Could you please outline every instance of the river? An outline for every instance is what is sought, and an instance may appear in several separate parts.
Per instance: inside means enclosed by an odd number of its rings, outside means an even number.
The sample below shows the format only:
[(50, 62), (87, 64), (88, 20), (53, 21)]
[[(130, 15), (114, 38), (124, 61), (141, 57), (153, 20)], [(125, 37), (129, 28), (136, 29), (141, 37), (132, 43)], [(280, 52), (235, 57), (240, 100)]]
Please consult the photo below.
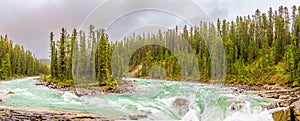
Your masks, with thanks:
[[(70, 92), (63, 92), (51, 89), (41, 86), (35, 86), (34, 82), (36, 77), (29, 77), (31, 78), (16, 79), (16, 80), (0, 82), (0, 98), (4, 101), (0, 105), (11, 108), (33, 109), (40, 110), (62, 111), (75, 112), (88, 112), (108, 116), (129, 118), (132, 116), (143, 113), (147, 115), (147, 117), (143, 119), (156, 120), (172, 120), (197, 121), (197, 120), (206, 121), (272, 121), (272, 114), (263, 107), (273, 100), (264, 98), (262, 98), (249, 92), (239, 93), (231, 89), (215, 85), (195, 83), (185, 82), (179, 82), (162, 80), (136, 79), (136, 89), (134, 93), (128, 94), (114, 94), (99, 96), (86, 96), (78, 97)], [(190, 109), (183, 115), (178, 115), (178, 110), (173, 105), (174, 100), (179, 98), (188, 100)], [(10, 91), (14, 92), (16, 94), (6, 94)], [(130, 81), (134, 79), (126, 79)]]

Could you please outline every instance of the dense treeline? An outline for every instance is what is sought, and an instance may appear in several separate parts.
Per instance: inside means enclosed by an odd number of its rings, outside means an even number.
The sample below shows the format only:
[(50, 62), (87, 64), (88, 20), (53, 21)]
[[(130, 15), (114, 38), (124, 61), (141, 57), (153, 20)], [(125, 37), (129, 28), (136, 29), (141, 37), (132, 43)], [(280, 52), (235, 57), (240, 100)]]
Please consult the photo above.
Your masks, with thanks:
[[(122, 48), (121, 51), (126, 51), (125, 54), (120, 54), (120, 58), (124, 58), (129, 55), (131, 58), (129, 62), (129, 76), (140, 77), (146, 77), (151, 76), (151, 78), (166, 78), (172, 80), (193, 79), (194, 73), (198, 73), (193, 66), (199, 66), (200, 74), (200, 79), (196, 80), (208, 80), (211, 76), (211, 59), (210, 52), (213, 52), (206, 46), (214, 46), (211, 44), (217, 42), (216, 38), (204, 39), (204, 37), (214, 37), (216, 32), (214, 28), (213, 24), (210, 24), (202, 22), (200, 27), (195, 27), (190, 29), (190, 33), (186, 25), (184, 28), (182, 33), (180, 33), (177, 27), (173, 30), (169, 30), (163, 33), (160, 30), (157, 35), (149, 34), (141, 36), (125, 38), (123, 42), (116, 44), (116, 48)], [(196, 56), (195, 61), (192, 61), (195, 59), (188, 53), (192, 50)], [(119, 65), (114, 65), (124, 69), (119, 70), (128, 70), (127, 69), (126, 64), (120, 64), (126, 67), (122, 67)], [(142, 47), (135, 51), (131, 48), (135, 48), (139, 45), (147, 45)], [(162, 68), (154, 68), (154, 73), (149, 73), (153, 68), (158, 66)], [(179, 61), (186, 62), (182, 68)], [(127, 75), (125, 71), (124, 72), (119, 75)], [(186, 44), (192, 45), (190, 49)], [(188, 77), (184, 79), (182, 76)], [(182, 69), (183, 67), (189, 69)], [(161, 42), (163, 44), (157, 44)], [(196, 62), (199, 65), (195, 65)], [(150, 43), (156, 43), (154, 44), (149, 44)], [(131, 53), (134, 55), (130, 56)], [(140, 42), (139, 44), (135, 43)]]
[(271, 7), (267, 13), (261, 13), (258, 9), (253, 16), (237, 17), (235, 21), (228, 22), (225, 20), (222, 21), (218, 20), (217, 27), (225, 45), (227, 57), (227, 79), (233, 82), (244, 83), (259, 85), (267, 83), (272, 84), (278, 83), (281, 84), (288, 84), (292, 86), (300, 86), (300, 44), (299, 46), (300, 38), (300, 7), (292, 6), (291, 16), (287, 7), (280, 6), (278, 11), (273, 11)]
[[(212, 75), (211, 72), (211, 61), (212, 57), (208, 47), (210, 42), (215, 40), (211, 37), (207, 42), (207, 35), (210, 36), (214, 35), (215, 33), (220, 35), (225, 47), (227, 66), (226, 81), (233, 83), (241, 83), (254, 85), (271, 84), (288, 84), (291, 86), (300, 86), (300, 31), (300, 7), (292, 6), (291, 16), (287, 7), (280, 6), (278, 11), (273, 11), (271, 7), (267, 13), (262, 13), (258, 10), (256, 10), (254, 15), (241, 17), (242, 16), (237, 16), (236, 21), (218, 20), (216, 26), (203, 22), (199, 25), (188, 29), (185, 25), (182, 32), (178, 34), (178, 30), (169, 30), (163, 34), (159, 32), (157, 35), (140, 36), (127, 38), (124, 45), (130, 47), (134, 41), (149, 41), (164, 38), (166, 41), (173, 38), (176, 43), (176, 38), (183, 38), (189, 42), (198, 58), (198, 63), (200, 71), (200, 80), (205, 81), (209, 81)], [(178, 59), (163, 47), (154, 45), (141, 48), (132, 57), (130, 64), (130, 70), (135, 71), (135, 76), (142, 77), (148, 76), (149, 71), (152, 65), (161, 65), (166, 71), (167, 78), (176, 80), (180, 79), (180, 67), (178, 64)], [(143, 67), (136, 72), (136, 67)], [(217, 31), (213, 29), (217, 27)], [(183, 59), (190, 59), (188, 58), (180, 58)]]
[(49, 73), (49, 69), (47, 65), (41, 62), (29, 51), (24, 49), (22, 46), (18, 45), (14, 45), (12, 41), (9, 41), (7, 36), (6, 34), (3, 38), (2, 34), (0, 37), (0, 79), (5, 79), (13, 77), (32, 76), (34, 76), (42, 74), (47, 74)]
[[(112, 49), (111, 44), (108, 39), (108, 35), (105, 33), (103, 29), (96, 29), (91, 24), (88, 38), (86, 37), (85, 32), (81, 31), (77, 32), (75, 28), (70, 36), (67, 32), (63, 27), (60, 35), (60, 39), (57, 41), (53, 40), (54, 34), (52, 33), (50, 34), (51, 62), (51, 80), (59, 83), (63, 85), (70, 86), (75, 84), (73, 83), (95, 83), (95, 82), (101, 86), (106, 86), (109, 88), (114, 87), (115, 82), (111, 76), (110, 62), (111, 54)], [(73, 81), (76, 80), (76, 82)]]
[[(176, 80), (181, 79), (182, 73), (188, 74), (198, 72), (191, 69), (189, 72), (181, 72), (179, 60), (187, 60), (192, 59), (188, 56), (180, 56), (180, 59), (170, 51), (177, 50), (186, 50), (194, 52), (198, 60), (198, 64), (200, 71), (200, 80), (207, 82), (211, 80), (214, 73), (222, 73), (215, 70), (221, 70), (222, 66), (214, 67), (215, 63), (225, 63), (221, 59), (219, 62), (211, 61), (215, 58), (223, 55), (213, 54), (221, 50), (212, 50), (219, 44), (217, 40), (219, 34), (225, 48), (226, 58), (226, 81), (232, 83), (239, 83), (255, 85), (270, 84), (287, 84), (291, 86), (300, 86), (300, 7), (293, 6), (290, 13), (287, 7), (280, 6), (276, 12), (272, 8), (266, 13), (261, 13), (258, 9), (253, 16), (237, 16), (235, 21), (217, 20), (217, 26), (210, 23), (200, 22), (200, 25), (188, 28), (186, 25), (181, 32), (178, 28), (164, 32), (159, 31), (157, 34), (145, 34), (138, 36), (133, 36), (126, 38), (121, 42), (113, 43), (109, 43), (108, 36), (103, 30), (99, 30), (91, 25), (88, 39), (81, 30), (78, 37), (75, 28), (72, 35), (68, 35), (63, 28), (60, 40), (56, 43), (53, 39), (53, 33), (51, 33), (51, 76), (59, 80), (72, 80), (72, 73), (86, 80), (93, 80), (94, 76), (100, 85), (107, 85), (113, 83), (111, 66), (118, 67), (120, 72), (114, 72), (118, 75), (124, 76), (129, 74), (123, 73), (127, 69), (125, 61), (129, 61), (130, 76), (141, 77), (149, 76), (149, 70), (155, 65), (160, 65), (165, 71), (161, 69), (156, 70), (157, 75), (150, 75), (155, 78), (164, 78)], [(171, 45), (168, 49), (158, 45), (147, 45), (147, 43), (159, 40)], [(120, 49), (124, 55), (119, 55), (111, 61), (113, 49)], [(186, 41), (192, 46), (192, 51), (181, 47), (182, 41)], [(132, 50), (137, 42), (145, 46), (136, 50)], [(121, 60), (127, 56), (131, 56), (131, 60)], [(118, 62), (123, 64), (117, 65), (111, 65), (111, 62)], [(196, 65), (190, 62), (190, 67), (185, 68), (191, 68)], [(86, 77), (87, 73), (92, 76)], [(92, 68), (86, 70), (83, 68)]]

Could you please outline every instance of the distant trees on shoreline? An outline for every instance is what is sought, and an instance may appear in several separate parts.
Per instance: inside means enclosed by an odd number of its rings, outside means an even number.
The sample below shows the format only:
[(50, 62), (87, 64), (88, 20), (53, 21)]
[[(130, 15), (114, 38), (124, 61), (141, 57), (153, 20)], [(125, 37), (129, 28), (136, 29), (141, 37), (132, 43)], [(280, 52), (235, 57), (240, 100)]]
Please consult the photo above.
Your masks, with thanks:
[[(125, 52), (130, 53), (132, 47), (137, 41), (146, 43), (153, 40), (166, 41), (172, 41), (179, 45), (180, 39), (186, 40), (191, 46), (198, 60), (200, 80), (204, 82), (210, 81), (211, 77), (212, 64), (211, 62), (212, 58), (211, 54), (208, 50), (208, 46), (216, 46), (208, 43), (214, 43), (214, 38), (207, 39), (201, 35), (204, 34), (214, 36), (219, 33), (224, 45), (226, 54), (226, 82), (233, 83), (238, 83), (254, 85), (273, 84), (287, 84), (291, 86), (300, 86), (300, 7), (293, 6), (290, 13), (287, 7), (280, 6), (278, 10), (274, 12), (271, 7), (267, 13), (263, 13), (256, 9), (254, 16), (237, 16), (235, 21), (217, 20), (217, 26), (210, 23), (200, 22), (200, 24), (190, 28), (184, 27), (181, 33), (177, 28), (163, 32), (160, 31), (156, 34), (146, 34), (139, 36), (126, 37), (122, 42), (110, 43), (108, 36), (103, 30), (90, 26), (89, 36), (87, 38), (83, 31), (77, 32), (75, 28), (70, 36), (63, 27), (59, 41), (53, 41), (53, 33), (50, 34), (51, 58), (51, 76), (62, 81), (73, 80), (73, 77), (80, 77), (84, 80), (97, 80), (99, 85), (107, 85), (114, 86), (115, 83), (112, 77), (111, 66), (111, 59), (113, 50), (120, 47), (125, 48)], [(167, 79), (179, 80), (181, 75), (180, 66), (176, 57), (170, 51), (163, 47), (156, 45), (147, 45), (137, 50), (131, 57), (128, 70), (132, 71), (140, 67), (134, 75), (137, 77), (143, 77), (147, 76), (151, 67), (155, 65), (159, 65), (165, 69)], [(182, 49), (175, 45), (173, 49)], [(187, 57), (179, 59), (191, 59)], [(125, 68), (121, 64), (119, 68)], [(83, 69), (88, 67), (88, 70)]]
[(3, 38), (2, 34), (0, 37), (0, 79), (6, 79), (11, 77), (28, 76), (34, 76), (42, 74), (47, 74), (49, 73), (49, 69), (47, 65), (38, 60), (29, 50), (25, 50), (22, 46), (18, 45), (14, 45), (13, 42), (8, 39), (7, 35), (6, 34)]

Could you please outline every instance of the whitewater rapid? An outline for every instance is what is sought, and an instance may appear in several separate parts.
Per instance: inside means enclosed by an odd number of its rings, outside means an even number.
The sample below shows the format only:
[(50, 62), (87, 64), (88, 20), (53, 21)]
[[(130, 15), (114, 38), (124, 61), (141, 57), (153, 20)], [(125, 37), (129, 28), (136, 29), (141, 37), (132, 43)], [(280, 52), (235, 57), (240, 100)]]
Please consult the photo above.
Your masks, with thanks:
[[(166, 120), (201, 121), (273, 121), (271, 112), (264, 107), (273, 100), (270, 99), (262, 98), (256, 95), (249, 93), (238, 93), (232, 89), (214, 85), (194, 83), (159, 80), (139, 79), (126, 79), (129, 80), (136, 80), (136, 87), (135, 92), (128, 94), (114, 94), (99, 96), (86, 96), (78, 97), (70, 92), (63, 92), (51, 89), (41, 86), (35, 86), (34, 84), (36, 76), (30, 78), (18, 79), (4, 82), (0, 82), (0, 98), (4, 101), (0, 105), (13, 108), (25, 108), (61, 111), (82, 112), (89, 112), (109, 116), (120, 117), (129, 119), (133, 116), (144, 115), (141, 119), (148, 120)], [(178, 99), (179, 98), (188, 100), (190, 109), (183, 115), (178, 115), (178, 110), (173, 105), (174, 100)], [(14, 92), (16, 94), (6, 94), (10, 91)]]

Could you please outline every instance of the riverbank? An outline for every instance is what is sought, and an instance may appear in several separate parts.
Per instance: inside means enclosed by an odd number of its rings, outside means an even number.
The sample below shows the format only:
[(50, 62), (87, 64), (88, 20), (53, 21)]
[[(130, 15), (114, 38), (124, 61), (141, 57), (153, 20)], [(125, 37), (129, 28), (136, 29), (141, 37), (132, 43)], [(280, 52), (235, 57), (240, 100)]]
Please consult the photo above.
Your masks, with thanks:
[(238, 84), (225, 84), (226, 87), (235, 88), (233, 89), (239, 93), (245, 92), (250, 92), (256, 94), (261, 97), (267, 98), (271, 98), (275, 101), (268, 105), (266, 107), (272, 114), (274, 121), (300, 121), (300, 87), (294, 87), (294, 88), (286, 86), (278, 85), (272, 85), (254, 86)]
[(67, 91), (71, 92), (77, 96), (96, 96), (110, 94), (116, 94), (131, 93), (134, 91), (135, 83), (134, 81), (122, 81), (117, 87), (112, 90), (105, 90), (107, 91), (102, 90), (97, 86), (89, 86), (85, 88), (85, 87), (66, 86), (62, 86), (58, 84), (53, 82), (49, 82), (41, 80), (38, 78), (36, 79), (35, 80), (35, 85), (38, 86), (43, 86), (47, 87), (51, 89), (55, 89), (61, 91)]
[(245, 92), (250, 92), (256, 94), (261, 97), (269, 98), (274, 99), (275, 102), (274, 103), (272, 107), (268, 107), (268, 109), (271, 109), (279, 107), (286, 107), (290, 106), (293, 102), (298, 101), (300, 101), (300, 87), (294, 87), (294, 88), (286, 86), (276, 85), (268, 85), (258, 86), (254, 86), (239, 84), (224, 84), (225, 87), (233, 88), (233, 90), (239, 93)]
[(74, 120), (79, 121), (77, 120), (84, 121), (106, 121), (123, 120), (119, 118), (107, 117), (104, 116), (87, 113), (79, 113), (81, 112), (75, 113), (71, 112), (53, 111), (34, 110), (26, 109), (13, 109), (5, 107), (1, 107), (0, 105), (0, 120), (2, 121), (6, 121), (13, 120), (11, 121), (18, 120), (29, 120), (34, 121), (32, 120), (38, 121), (42, 120), (45, 121), (49, 121), (58, 120), (65, 121)]

